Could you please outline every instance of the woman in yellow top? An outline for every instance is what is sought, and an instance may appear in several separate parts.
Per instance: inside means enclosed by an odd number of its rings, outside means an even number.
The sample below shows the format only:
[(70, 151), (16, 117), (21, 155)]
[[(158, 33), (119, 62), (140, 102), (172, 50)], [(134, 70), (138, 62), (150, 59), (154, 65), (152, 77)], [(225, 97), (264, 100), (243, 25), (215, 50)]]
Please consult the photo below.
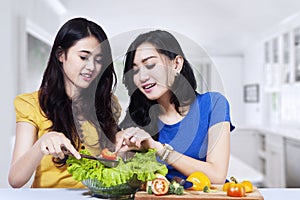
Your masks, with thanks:
[(74, 18), (65, 23), (58, 32), (53, 45), (48, 63), (44, 73), (41, 85), (38, 91), (27, 94), (22, 94), (16, 97), (14, 102), (16, 114), (16, 137), (12, 161), (8, 179), (11, 186), (16, 188), (24, 186), (30, 179), (33, 174), (35, 174), (32, 187), (58, 187), (62, 188), (77, 187), (85, 187), (79, 182), (75, 181), (67, 171), (66, 161), (67, 157), (62, 153), (61, 146), (66, 147), (76, 158), (80, 160), (79, 149), (87, 148), (92, 154), (96, 155), (100, 153), (101, 148), (112, 147), (115, 141), (115, 134), (118, 130), (117, 125), (117, 120), (120, 115), (120, 107), (116, 98), (112, 93), (116, 80), (112, 59), (111, 48), (106, 35), (102, 28), (95, 23), (83, 18)]

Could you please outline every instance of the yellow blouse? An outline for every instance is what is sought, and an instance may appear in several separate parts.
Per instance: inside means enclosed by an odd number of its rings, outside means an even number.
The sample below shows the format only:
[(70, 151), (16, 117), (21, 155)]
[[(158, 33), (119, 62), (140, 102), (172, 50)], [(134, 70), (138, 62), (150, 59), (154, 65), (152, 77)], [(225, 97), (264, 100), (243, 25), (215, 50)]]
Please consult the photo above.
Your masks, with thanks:
[[(60, 167), (55, 165), (52, 160), (52, 156), (46, 154), (42, 159), (39, 165), (36, 170), (34, 179), (33, 183), (31, 187), (36, 188), (81, 188), (85, 187), (82, 183), (74, 180), (67, 170), (67, 165), (62, 166)], [(32, 93), (22, 94), (16, 97), (14, 101), (15, 110), (16, 114), (16, 122), (27, 122), (35, 126), (37, 130), (37, 135), (39, 139), (42, 135), (46, 133), (48, 128), (52, 125), (52, 122), (43, 115), (39, 105), (38, 98), (38, 91)], [(84, 138), (84, 142), (82, 145), (94, 155), (98, 155), (100, 152), (100, 147), (98, 141), (98, 135), (95, 129), (92, 125), (86, 122), (81, 125), (82, 131)], [(117, 99), (114, 95), (112, 98), (112, 108), (114, 115), (115, 119), (119, 119), (121, 112), (121, 108)]]

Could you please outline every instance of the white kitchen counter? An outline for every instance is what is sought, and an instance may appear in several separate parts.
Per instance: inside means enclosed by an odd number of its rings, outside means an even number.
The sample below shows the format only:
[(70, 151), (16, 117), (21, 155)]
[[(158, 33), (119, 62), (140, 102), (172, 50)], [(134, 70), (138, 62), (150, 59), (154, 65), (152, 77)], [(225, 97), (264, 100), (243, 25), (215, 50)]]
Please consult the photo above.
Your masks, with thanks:
[[(43, 199), (44, 200), (65, 200), (69, 199), (74, 200), (96, 200), (100, 198), (91, 197), (88, 193), (87, 195), (88, 190), (84, 189), (34, 189), (26, 188), (22, 189), (0, 188), (0, 193), (1, 199), (6, 200), (39, 200)], [(259, 188), (259, 190), (264, 198), (264, 200), (299, 200), (300, 194), (300, 188), (295, 189), (291, 189), (281, 188), (280, 189), (274, 188), (263, 189)]]
[(300, 198), (300, 188), (267, 188), (269, 189), (264, 188), (260, 188), (259, 190), (264, 198), (264, 200), (299, 200)]
[(282, 136), (289, 139), (300, 141), (300, 127), (295, 126), (281, 125), (266, 125), (262, 126), (242, 126), (237, 129), (244, 130), (254, 130), (260, 132), (262, 132), (268, 134), (274, 134)]

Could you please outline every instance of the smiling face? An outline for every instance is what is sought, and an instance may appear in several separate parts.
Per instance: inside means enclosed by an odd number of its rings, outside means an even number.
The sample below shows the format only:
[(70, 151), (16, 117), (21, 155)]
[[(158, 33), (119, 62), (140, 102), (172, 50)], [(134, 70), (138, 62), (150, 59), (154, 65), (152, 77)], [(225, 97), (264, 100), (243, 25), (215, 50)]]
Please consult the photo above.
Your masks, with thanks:
[(67, 94), (71, 97), (82, 89), (88, 87), (91, 83), (99, 74), (102, 66), (101, 61), (102, 58), (100, 44), (96, 38), (91, 36), (92, 37), (87, 37), (80, 40), (76, 42), (73, 46), (68, 49), (67, 53), (63, 53), (59, 58), (60, 62), (62, 62), (64, 73), (64, 77), (66, 90)]
[(180, 72), (181, 67), (179, 69), (176, 62), (178, 58), (175, 58), (174, 61), (170, 60), (166, 55), (160, 54), (152, 44), (148, 43), (142, 43), (136, 50), (134, 59), (133, 64), (133, 79), (134, 83), (139, 89), (148, 99), (153, 100), (160, 100), (163, 96), (168, 98), (170, 94), (169, 89), (173, 83), (175, 78), (176, 73)]

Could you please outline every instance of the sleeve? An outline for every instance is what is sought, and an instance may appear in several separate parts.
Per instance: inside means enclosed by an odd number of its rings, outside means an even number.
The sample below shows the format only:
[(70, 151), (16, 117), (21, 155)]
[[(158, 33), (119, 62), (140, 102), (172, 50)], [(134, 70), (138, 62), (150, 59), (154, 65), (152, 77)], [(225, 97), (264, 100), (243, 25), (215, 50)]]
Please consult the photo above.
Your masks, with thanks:
[(209, 127), (210, 127), (218, 123), (228, 121), (230, 124), (230, 131), (232, 131), (236, 128), (234, 127), (236, 126), (232, 125), (230, 115), (230, 106), (227, 100), (222, 94), (218, 93), (212, 93), (211, 98), (211, 111), (210, 122)]
[(113, 116), (117, 123), (118, 123), (119, 119), (120, 118), (122, 109), (119, 102), (118, 98), (113, 94), (112, 95), (111, 104)]
[(14, 104), (16, 116), (16, 122), (27, 122), (35, 126), (36, 127), (38, 127), (37, 115), (36, 112), (39, 108), (36, 107), (39, 106), (35, 103), (35, 99), (29, 95), (18, 95), (14, 100)]

